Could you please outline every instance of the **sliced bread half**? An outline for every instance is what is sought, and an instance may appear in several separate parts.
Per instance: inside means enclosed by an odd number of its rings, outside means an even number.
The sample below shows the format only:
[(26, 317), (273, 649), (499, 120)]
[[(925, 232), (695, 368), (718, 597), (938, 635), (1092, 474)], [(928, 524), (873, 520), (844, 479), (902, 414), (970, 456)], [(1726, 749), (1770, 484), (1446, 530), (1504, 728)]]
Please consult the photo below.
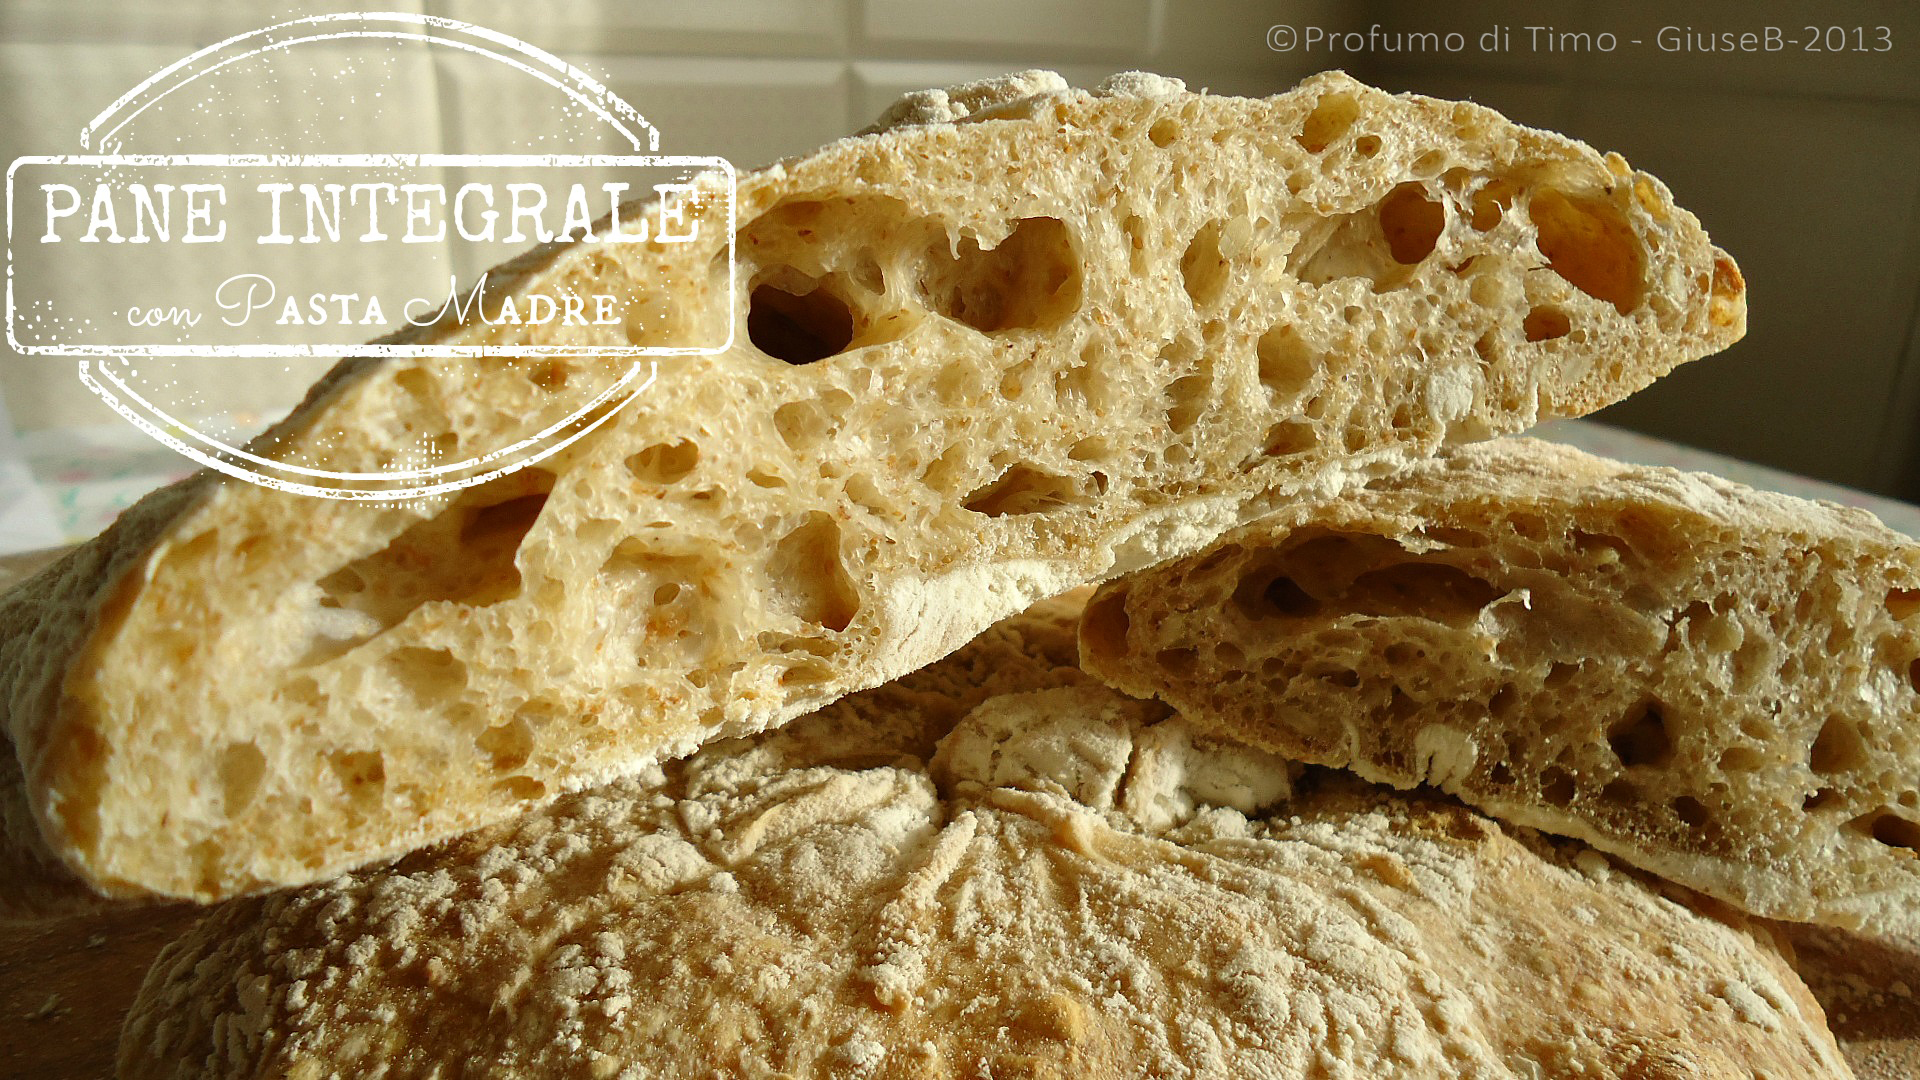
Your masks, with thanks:
[[(582, 242), (552, 246), (495, 272), (492, 299), (615, 291), (628, 298), (623, 328), (442, 323), (425, 339), (499, 345), (679, 341), (713, 319), (738, 327), (729, 352), (663, 362), (658, 380), (552, 456), (482, 485), (398, 504), (312, 498), (203, 474), (141, 502), (98, 539), (0, 602), (0, 698), (39, 826), (59, 857), (102, 890), (207, 899), (314, 879), (483, 824), (721, 738), (756, 731), (928, 663), (1034, 598), (1188, 552), (1305, 489), (1329, 490), (1438, 447), (1604, 406), (1744, 332), (1740, 274), (1656, 180), (1569, 139), (1520, 127), (1479, 106), (1383, 94), (1335, 73), (1268, 100), (1208, 97), (1154, 76), (1119, 76), (1100, 92), (1073, 91), (1047, 72), (909, 97), (873, 132), (740, 178), (733, 290), (723, 229), (690, 244)], [(355, 360), (338, 367), (255, 449), (310, 469), (357, 472), (508, 446), (617, 384), (618, 365), (551, 357), (528, 361)]]
[(1511, 439), (1460, 447), (1335, 500), (1303, 503), (1225, 538), (1209, 551), (1105, 587), (1089, 609), (1081, 633), (1085, 668), (1118, 688), (1171, 702), (1196, 722), (1302, 761), (1341, 766), (1400, 787), (1429, 783), (1499, 817), (1585, 840), (1665, 877), (1770, 917), (1854, 925), (1920, 906), (1920, 546), (1861, 511), (1754, 490), (1709, 476), (1629, 466), (1538, 440)]

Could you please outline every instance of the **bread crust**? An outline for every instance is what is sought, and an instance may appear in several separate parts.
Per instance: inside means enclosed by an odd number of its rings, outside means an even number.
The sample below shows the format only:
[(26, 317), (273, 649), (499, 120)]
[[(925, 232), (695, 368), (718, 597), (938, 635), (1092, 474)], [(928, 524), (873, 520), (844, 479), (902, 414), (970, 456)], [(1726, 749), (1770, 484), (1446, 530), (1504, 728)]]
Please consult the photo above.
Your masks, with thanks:
[(1222, 540), (1211, 550), (1106, 587), (1091, 606), (1081, 634), (1086, 669), (1127, 692), (1166, 699), (1198, 722), (1302, 761), (1346, 767), (1396, 787), (1430, 783), (1498, 817), (1584, 840), (1672, 880), (1769, 917), (1855, 925), (1896, 918), (1920, 905), (1920, 790), (1920, 547), (1860, 510), (1759, 491), (1705, 475), (1625, 465), (1538, 440), (1512, 439), (1460, 447), (1336, 499), (1302, 503)]
[[(492, 272), (490, 294), (628, 290), (636, 297), (623, 329), (526, 330), (444, 322), (416, 339), (497, 345), (688, 341), (703, 318), (737, 327), (731, 352), (677, 360), (647, 393), (555, 457), (483, 486), (396, 506), (308, 499), (204, 474), (145, 499), (84, 550), (0, 601), (0, 696), (35, 820), (57, 857), (103, 893), (212, 899), (330, 876), (687, 752), (705, 741), (757, 731), (929, 662), (1032, 599), (1181, 554), (1309, 489), (1329, 492), (1453, 440), (1478, 438), (1604, 405), (1744, 332), (1744, 287), (1736, 269), (1656, 180), (1574, 141), (1513, 125), (1479, 106), (1384, 94), (1333, 72), (1263, 102), (1189, 94), (1172, 81), (1132, 75), (1090, 94), (1035, 73), (913, 99), (876, 131), (740, 178), (736, 308), (713, 230), (695, 245), (577, 243), (540, 250)], [(616, 370), (567, 360), (347, 360), (253, 449), (308, 468), (353, 471), (507, 445), (614, 385)]]
[(1071, 667), (1072, 606), (1010, 619), (945, 661), (775, 731), (708, 747), (652, 777), (562, 799), (522, 820), (320, 886), (225, 905), (155, 962), (122, 1035), (122, 1078), (329, 1076), (1229, 1077), (1254, 1080), (1315, 1074), (1393, 1077), (1832, 1077), (1849, 1075), (1813, 1001), (1766, 936), (1721, 907), (1647, 885), (1590, 850), (1543, 840), (1432, 796), (1399, 796), (1323, 771), (1290, 788), (1287, 770), (1249, 749), (1209, 740), (1163, 709), (1096, 686)]

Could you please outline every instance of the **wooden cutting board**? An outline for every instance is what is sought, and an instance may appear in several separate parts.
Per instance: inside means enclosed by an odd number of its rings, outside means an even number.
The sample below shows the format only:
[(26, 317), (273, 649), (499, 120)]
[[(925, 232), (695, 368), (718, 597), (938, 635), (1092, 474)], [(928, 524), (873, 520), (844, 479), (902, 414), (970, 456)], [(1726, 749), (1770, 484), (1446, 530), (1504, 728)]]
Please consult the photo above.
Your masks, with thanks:
[(97, 1080), (112, 1076), (121, 1022), (151, 962), (163, 946), (190, 927), (201, 912), (193, 907), (172, 907), (117, 909), (34, 924), (0, 925), (0, 1076), (29, 1080)]

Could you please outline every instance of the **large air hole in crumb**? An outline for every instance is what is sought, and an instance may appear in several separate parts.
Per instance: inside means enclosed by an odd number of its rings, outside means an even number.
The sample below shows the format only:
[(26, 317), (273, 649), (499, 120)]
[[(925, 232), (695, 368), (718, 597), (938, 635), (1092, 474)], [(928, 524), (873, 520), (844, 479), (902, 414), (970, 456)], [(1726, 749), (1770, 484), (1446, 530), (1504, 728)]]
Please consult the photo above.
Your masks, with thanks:
[(1537, 543), (1545, 541), (1550, 533), (1545, 519), (1534, 513), (1515, 513), (1508, 516), (1507, 524), (1515, 533), (1528, 540)]
[(506, 772), (514, 770), (525, 764), (531, 755), (535, 741), (531, 726), (525, 718), (516, 717), (503, 724), (487, 728), (475, 740), (476, 748), (487, 758), (490, 768), (497, 772)]
[(1811, 745), (1809, 752), (1809, 768), (1825, 777), (1852, 772), (1870, 764), (1870, 753), (1866, 740), (1855, 722), (1845, 716), (1833, 715), (1825, 722)]
[(1644, 257), (1639, 240), (1618, 210), (1605, 200), (1572, 198), (1548, 188), (1534, 192), (1527, 211), (1537, 229), (1537, 246), (1553, 271), (1586, 294), (1612, 304), (1624, 315), (1641, 305), (1645, 295)]
[(517, 801), (528, 801), (542, 798), (546, 792), (545, 783), (533, 778), (524, 776), (510, 776), (493, 784), (494, 789)]
[(377, 751), (336, 752), (327, 756), (328, 763), (343, 790), (351, 801), (363, 804), (380, 802), (383, 797), (386, 778), (383, 753)]
[(1190, 677), (1198, 666), (1198, 652), (1191, 648), (1162, 649), (1155, 654), (1154, 661), (1155, 665), (1177, 677)]
[(394, 650), (383, 659), (382, 666), (420, 708), (431, 708), (447, 704), (463, 693), (468, 685), (467, 666), (448, 649), (407, 646)]
[(1271, 425), (1263, 438), (1263, 454), (1270, 457), (1282, 457), (1309, 451), (1317, 445), (1318, 434), (1313, 424), (1290, 420)]
[(1530, 310), (1523, 320), (1523, 332), (1527, 342), (1540, 342), (1564, 337), (1571, 331), (1571, 321), (1566, 313), (1554, 307), (1537, 307)]
[(1091, 501), (1073, 479), (1053, 474), (1026, 464), (1019, 464), (1010, 468), (994, 480), (969, 494), (963, 504), (968, 510), (995, 518), (1005, 516), (1043, 513), (1070, 506), (1085, 505)]
[(1682, 795), (1673, 799), (1670, 805), (1677, 817), (1687, 826), (1697, 828), (1707, 823), (1710, 816), (1708, 809), (1698, 798), (1688, 795)]
[(1509, 181), (1495, 179), (1481, 186), (1472, 196), (1470, 223), (1475, 230), (1482, 232), (1489, 231), (1500, 222), (1505, 211), (1511, 207), (1515, 189)]
[(1638, 802), (1641, 796), (1639, 786), (1629, 779), (1622, 776), (1610, 782), (1601, 789), (1601, 798), (1606, 801), (1623, 805), (1630, 805)]
[(796, 294), (769, 283), (756, 286), (751, 292), (747, 321), (748, 335), (754, 346), (770, 356), (796, 365), (812, 363), (844, 351), (853, 339), (855, 321), (846, 302), (821, 286)]
[(1122, 229), (1126, 239), (1129, 252), (1129, 264), (1135, 274), (1144, 273), (1147, 268), (1146, 248), (1148, 241), (1145, 224), (1139, 216), (1130, 214), (1122, 221)]
[(775, 410), (773, 419), (776, 432), (789, 448), (803, 453), (837, 430), (840, 417), (854, 404), (852, 396), (836, 388), (829, 388), (820, 392), (819, 397), (786, 403)]
[(1509, 718), (1518, 705), (1518, 694), (1511, 685), (1505, 685), (1493, 694), (1487, 704), (1487, 713), (1495, 719), (1503, 721)]
[(286, 702), (311, 710), (322, 708), (326, 700), (319, 688), (317, 681), (308, 676), (299, 676), (285, 682), (277, 696), (284, 698)]
[(1474, 350), (1483, 368), (1490, 368), (1497, 362), (1499, 351), (1497, 338), (1493, 331), (1484, 332), (1475, 342)]
[(1576, 788), (1573, 777), (1565, 770), (1558, 766), (1549, 766), (1540, 773), (1540, 789), (1542, 797), (1551, 805), (1566, 807), (1571, 803), (1576, 792)]
[(1261, 592), (1261, 599), (1267, 608), (1287, 617), (1305, 617), (1313, 614), (1320, 608), (1317, 602), (1288, 577), (1276, 577)]
[(1292, 325), (1283, 323), (1270, 329), (1258, 339), (1256, 345), (1259, 379), (1277, 405), (1289, 403), (1299, 396), (1312, 381), (1321, 364), (1320, 354), (1304, 341)]
[(466, 491), (437, 515), (405, 529), (383, 549), (340, 568), (319, 581), (319, 611), (314, 614), (315, 638), (307, 662), (319, 662), (340, 654), (395, 625), (423, 604), (442, 600), (479, 608), (519, 594), (520, 576), (516, 556), (543, 509), (555, 481), (554, 473), (527, 467)]
[(1394, 260), (1403, 265), (1415, 265), (1426, 259), (1433, 251), (1446, 223), (1446, 213), (1443, 204), (1427, 198), (1424, 188), (1416, 183), (1408, 182), (1397, 185), (1379, 205), (1380, 226)]
[(1571, 527), (1567, 531), (1568, 542), (1579, 556), (1590, 564), (1605, 564), (1625, 561), (1633, 558), (1633, 550), (1629, 541), (1621, 536)]
[(1350, 94), (1343, 92), (1333, 92), (1321, 97), (1304, 122), (1302, 130), (1295, 138), (1308, 152), (1317, 154), (1347, 133), (1359, 116), (1360, 110), (1357, 100)]
[(1903, 621), (1920, 614), (1920, 589), (1909, 589), (1893, 588), (1888, 594), (1886, 601), (1886, 608), (1893, 619)]
[(1111, 442), (1104, 437), (1094, 436), (1077, 441), (1069, 450), (1068, 458), (1078, 461), (1097, 461), (1105, 459), (1111, 452)]
[(1422, 152), (1413, 162), (1411, 168), (1415, 175), (1425, 178), (1433, 177), (1439, 175), (1444, 167), (1450, 159), (1450, 155), (1445, 151), (1437, 149)]
[(1465, 625), (1504, 593), (1500, 589), (1458, 567), (1436, 562), (1403, 562), (1359, 575), (1342, 597), (1343, 605), (1358, 613), (1385, 616), (1416, 616), (1454, 625)]
[(1849, 825), (1886, 846), (1920, 852), (1920, 823), (1901, 816), (1888, 808), (1882, 808), (1854, 819)]
[(860, 609), (860, 596), (842, 561), (840, 527), (829, 515), (816, 511), (779, 541), (767, 566), (768, 583), (778, 605), (798, 618), (837, 633), (846, 629)]
[(1841, 800), (1838, 792), (1831, 788), (1821, 788), (1804, 798), (1802, 806), (1803, 811), (1811, 813), (1838, 805)]
[(1212, 221), (1203, 226), (1191, 240), (1181, 258), (1181, 268), (1184, 287), (1197, 310), (1210, 307), (1221, 298), (1230, 278), (1230, 267), (1221, 247), (1222, 222)]
[(795, 663), (780, 673), (778, 683), (783, 686), (805, 686), (821, 684), (830, 681), (835, 673), (831, 668), (817, 661), (806, 660)]
[[(1420, 185), (1409, 183), (1396, 188), (1377, 205), (1334, 218), (1288, 255), (1300, 282), (1320, 286), (1348, 279), (1364, 279), (1375, 294), (1406, 288), (1444, 230), (1445, 210), (1437, 204), (1429, 204)], [(1349, 303), (1342, 309), (1343, 318), (1357, 326), (1365, 320), (1367, 308)]]
[(1056, 218), (1022, 218), (1008, 236), (993, 247), (984, 249), (971, 237), (960, 240), (957, 256), (937, 247), (930, 255), (924, 289), (930, 309), (989, 334), (1027, 328), (1042, 329), (1058, 325), (1080, 307), (1082, 275), (1079, 258), (1067, 227)]
[(1242, 577), (1233, 596), (1233, 603), (1246, 615), (1254, 619), (1310, 617), (1320, 611), (1320, 603), (1295, 581), (1270, 567), (1256, 567)]
[(1615, 756), (1624, 767), (1647, 766), (1663, 766), (1671, 762), (1674, 746), (1667, 728), (1663, 706), (1655, 700), (1646, 700), (1637, 704), (1608, 729), (1608, 742)]
[(1099, 596), (1084, 609), (1079, 629), (1079, 641), (1090, 656), (1116, 661), (1126, 655), (1130, 621), (1126, 608), (1127, 594), (1123, 588)]
[(1171, 145), (1180, 135), (1180, 125), (1178, 120), (1170, 117), (1163, 117), (1152, 124), (1148, 133), (1150, 141), (1156, 146), (1163, 148)]
[(222, 753), (218, 768), (218, 774), (222, 795), (223, 814), (229, 819), (234, 818), (254, 800), (262, 784), (266, 769), (265, 756), (254, 742), (233, 742)]
[(1206, 410), (1210, 402), (1211, 379), (1208, 375), (1189, 375), (1173, 381), (1167, 388), (1171, 402), (1167, 416), (1169, 430), (1175, 434), (1183, 433), (1192, 427)]
[(648, 484), (669, 485), (682, 479), (694, 469), (700, 457), (698, 446), (687, 439), (670, 444), (664, 443), (651, 445), (626, 458), (626, 466), (636, 479)]
[(1368, 534), (1331, 533), (1307, 536), (1262, 562), (1243, 578), (1236, 595), (1256, 618), (1284, 610), (1259, 594), (1270, 581), (1285, 579), (1317, 603), (1349, 613), (1379, 617), (1423, 618), (1456, 626), (1469, 624), (1481, 610), (1505, 593), (1500, 588), (1453, 564), (1417, 558), (1392, 539)]
[[(620, 541), (603, 562), (598, 572), (600, 576), (622, 578), (630, 582), (643, 576), (653, 583), (651, 594), (658, 603), (672, 602), (683, 589), (699, 589), (707, 574), (706, 561), (699, 556), (660, 550), (648, 540), (640, 537), (630, 537)], [(670, 585), (672, 589), (663, 599), (661, 591)]]

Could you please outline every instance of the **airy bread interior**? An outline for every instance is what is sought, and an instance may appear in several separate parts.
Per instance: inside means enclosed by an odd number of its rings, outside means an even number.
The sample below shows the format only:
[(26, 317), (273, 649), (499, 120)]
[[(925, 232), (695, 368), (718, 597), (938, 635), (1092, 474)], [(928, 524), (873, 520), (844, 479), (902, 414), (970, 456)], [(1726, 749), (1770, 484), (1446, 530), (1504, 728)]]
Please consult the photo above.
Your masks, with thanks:
[[(646, 393), (602, 405), (570, 446), (536, 464), (465, 490), (393, 504), (308, 498), (203, 474), (143, 502), (86, 549), (0, 602), (0, 695), (39, 826), (61, 858), (103, 891), (206, 899), (310, 880), (491, 821), (721, 737), (753, 732), (928, 663), (1032, 599), (1188, 552), (1305, 489), (1330, 490), (1439, 447), (1601, 407), (1744, 332), (1744, 287), (1737, 270), (1655, 179), (1566, 138), (1521, 128), (1475, 105), (1387, 95), (1333, 73), (1266, 101), (1209, 97), (1149, 75), (1121, 76), (1093, 94), (1035, 74), (908, 98), (876, 131), (740, 178), (733, 278), (720, 228), (691, 244), (581, 242), (554, 246), (494, 271), (488, 304), (563, 290), (631, 296), (622, 327), (438, 325), (423, 340), (502, 346), (691, 342), (713, 322), (735, 327), (728, 352), (666, 361)], [(617, 386), (620, 365), (566, 358), (352, 361), (337, 368), (255, 449), (314, 470), (362, 471), (461, 458), (514, 443)]]
[(1086, 670), (1136, 695), (1162, 697), (1195, 720), (1299, 760), (1341, 766), (1400, 787), (1428, 782), (1494, 815), (1586, 840), (1665, 877), (1771, 917), (1852, 925), (1920, 907), (1920, 546), (1859, 511), (1760, 492), (1707, 476), (1620, 465), (1537, 440), (1512, 439), (1461, 447), (1338, 499), (1305, 503), (1223, 539), (1207, 552), (1107, 586), (1090, 607), (1081, 633)]
[(1578, 1076), (1604, 1080), (1745, 1075), (1828, 1080), (1846, 1071), (1816, 1006), (1771, 942), (1736, 915), (1695, 910), (1574, 844), (1551, 844), (1434, 796), (1403, 797), (1322, 770), (1292, 786), (1286, 768), (1251, 749), (1202, 736), (1164, 708), (1093, 685), (1070, 666), (1072, 607), (1012, 618), (950, 659), (777, 730), (709, 746), (646, 777), (563, 798), (514, 822), (330, 884), (226, 904), (159, 958), (134, 1006), (119, 1049), (122, 1079), (336, 1075), (948, 1077), (1409, 1077)]

